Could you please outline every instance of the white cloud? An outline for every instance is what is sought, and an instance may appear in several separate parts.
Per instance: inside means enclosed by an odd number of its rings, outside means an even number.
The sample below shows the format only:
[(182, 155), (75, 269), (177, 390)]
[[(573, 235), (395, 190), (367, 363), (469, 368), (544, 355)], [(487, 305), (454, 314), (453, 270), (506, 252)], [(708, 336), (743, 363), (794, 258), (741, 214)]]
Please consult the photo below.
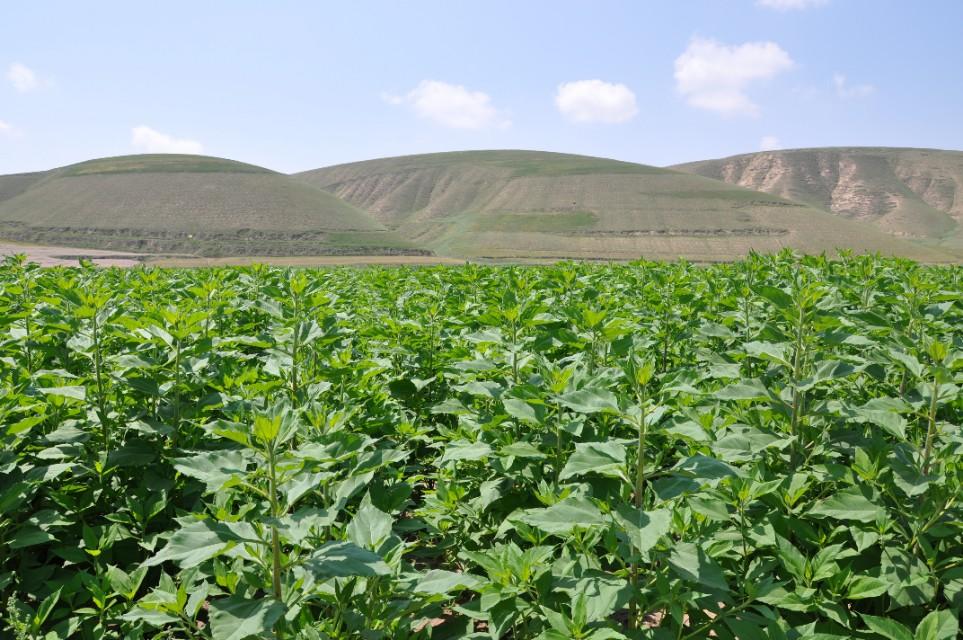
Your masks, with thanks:
[(0, 135), (6, 135), (13, 134), (14, 130), (13, 126), (6, 122), (0, 119)]
[(852, 85), (848, 84), (846, 76), (837, 72), (833, 77), (833, 83), (838, 97), (846, 99), (866, 97), (873, 94), (876, 90), (874, 86), (869, 84)]
[(828, 0), (757, 0), (756, 5), (781, 11), (800, 10), (822, 6), (828, 3)]
[(759, 147), (763, 151), (769, 151), (781, 149), (782, 147), (781, 143), (778, 137), (769, 135), (762, 137)]
[(382, 93), (382, 99), (393, 105), (407, 105), (419, 116), (446, 127), (458, 129), (479, 129), (491, 127), (507, 128), (512, 123), (501, 112), (492, 105), (490, 96), (483, 92), (470, 90), (463, 86), (434, 80), (424, 80), (415, 88), (403, 96)]
[(691, 106), (718, 112), (725, 115), (758, 115), (759, 108), (746, 93), (747, 86), (754, 81), (769, 79), (793, 67), (794, 63), (787, 52), (774, 42), (750, 42), (739, 45), (725, 45), (714, 40), (696, 37), (692, 39), (688, 47), (675, 61), (675, 78), (677, 88)]
[(135, 150), (146, 153), (163, 153), (200, 154), (204, 149), (199, 142), (193, 140), (176, 138), (143, 125), (132, 128), (132, 134), (131, 143)]
[(41, 83), (34, 71), (21, 63), (15, 62), (10, 65), (7, 71), (6, 76), (18, 92), (25, 93), (40, 88)]
[(635, 95), (626, 85), (609, 83), (595, 79), (576, 81), (560, 84), (555, 99), (555, 104), (562, 115), (572, 122), (583, 123), (623, 123), (634, 117), (638, 112)]

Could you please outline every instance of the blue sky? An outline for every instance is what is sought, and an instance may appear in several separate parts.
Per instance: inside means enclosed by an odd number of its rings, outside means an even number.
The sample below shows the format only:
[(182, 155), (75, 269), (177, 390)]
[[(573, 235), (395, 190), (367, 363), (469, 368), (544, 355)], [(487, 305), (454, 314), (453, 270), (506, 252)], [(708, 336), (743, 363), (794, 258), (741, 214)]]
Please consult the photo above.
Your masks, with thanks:
[(584, 153), (660, 165), (778, 147), (845, 145), (912, 146), (963, 149), (963, 1), (860, 0), (508, 1), (261, 2), (233, 0), (128, 2), (6, 2), (0, 10), (0, 173), (46, 169), (90, 158), (146, 151), (202, 151), (290, 172), (374, 157), (471, 148), (526, 148)]

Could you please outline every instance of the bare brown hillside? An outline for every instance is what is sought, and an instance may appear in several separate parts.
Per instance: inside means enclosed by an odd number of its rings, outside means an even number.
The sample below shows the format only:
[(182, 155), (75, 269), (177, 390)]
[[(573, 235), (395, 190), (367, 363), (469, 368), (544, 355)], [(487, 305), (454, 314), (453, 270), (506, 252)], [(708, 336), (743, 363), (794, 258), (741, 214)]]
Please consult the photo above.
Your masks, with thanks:
[(848, 218), (869, 223), (886, 232), (898, 236), (936, 241), (949, 247), (963, 248), (963, 152), (925, 149), (875, 148), (820, 148), (761, 152), (679, 165), (674, 168), (812, 205)]

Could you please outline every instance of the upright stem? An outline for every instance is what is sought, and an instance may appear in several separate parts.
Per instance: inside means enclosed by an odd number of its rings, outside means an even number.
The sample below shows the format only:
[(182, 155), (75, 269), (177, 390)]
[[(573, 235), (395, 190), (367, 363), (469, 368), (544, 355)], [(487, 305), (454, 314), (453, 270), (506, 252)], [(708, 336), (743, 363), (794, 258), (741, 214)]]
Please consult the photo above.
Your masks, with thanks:
[[(280, 545), (277, 527), (273, 524), (271, 528), (272, 540), (272, 545), (273, 567), (272, 574), (273, 590), (275, 599), (280, 601), (282, 598), (281, 583), (281, 554)], [(271, 514), (274, 519), (280, 517), (280, 509), (276, 489), (277, 484), (276, 475), (276, 456), (273, 442), (268, 449), (269, 475), (269, 496), (271, 504)]]
[(110, 431), (105, 404), (105, 395), (102, 374), (102, 369), (99, 326), (98, 317), (99, 309), (95, 309), (92, 322), (94, 349), (94, 360), (95, 378), (97, 389), (97, 396), (98, 410), (102, 429), (103, 449), (105, 455), (110, 451)]
[(176, 441), (179, 432), (181, 416), (181, 401), (180, 396), (181, 374), (181, 340), (178, 336), (176, 340), (175, 355), (175, 371), (174, 398), (174, 429), (173, 436)]
[(299, 366), (300, 336), (300, 321), (301, 315), (300, 298), (295, 296), (295, 315), (292, 354), (291, 386), (293, 399), (296, 400), (299, 389), (299, 379), (298, 370)]
[(25, 313), (25, 341), (26, 361), (28, 373), (33, 374), (33, 356), (31, 342), (31, 316), (33, 309), (29, 303), (30, 291), (30, 285), (31, 281), (28, 277), (23, 300), (23, 305)]
[(555, 405), (555, 426), (556, 448), (555, 475), (555, 481), (556, 489), (558, 486), (560, 473), (562, 465), (562, 459), (563, 455), (561, 430), (562, 414), (560, 405), (556, 400)]
[[(643, 497), (645, 477), (644, 472), (644, 456), (647, 431), (645, 411), (645, 404), (647, 400), (644, 385), (637, 385), (636, 394), (639, 401), (640, 413), (637, 424), (638, 432), (638, 450), (636, 464), (634, 495), (634, 507), (640, 512), (644, 503)], [(638, 623), (636, 594), (638, 590), (639, 572), (639, 562), (638, 558), (633, 557), (630, 568), (630, 580), (632, 592), (632, 597), (630, 604), (629, 621), (631, 629), (636, 629)]]
[(922, 472), (924, 475), (928, 474), (930, 466), (933, 445), (935, 437), (936, 428), (937, 399), (939, 388), (938, 379), (935, 373), (932, 387), (930, 408), (928, 419), (928, 424), (923, 461)]
[[(797, 436), (801, 409), (801, 393), (798, 389), (798, 385), (801, 372), (804, 343), (804, 307), (799, 302), (799, 313), (797, 321), (796, 334), (796, 342), (793, 360), (793, 369), (792, 378), (793, 390), (792, 399), (791, 432), (791, 436)], [(799, 447), (794, 442), (793, 447), (793, 456), (794, 460)]]

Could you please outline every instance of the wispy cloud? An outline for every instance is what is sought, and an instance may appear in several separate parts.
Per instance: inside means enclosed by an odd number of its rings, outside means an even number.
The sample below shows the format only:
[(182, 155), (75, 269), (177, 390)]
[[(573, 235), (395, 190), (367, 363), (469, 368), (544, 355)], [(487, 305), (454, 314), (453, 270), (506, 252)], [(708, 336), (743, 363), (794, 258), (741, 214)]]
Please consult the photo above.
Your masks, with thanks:
[(582, 123), (622, 123), (632, 119), (638, 112), (635, 94), (625, 85), (605, 82), (597, 79), (568, 82), (559, 85), (555, 99), (555, 104), (562, 115), (571, 122)]
[(198, 142), (194, 140), (178, 138), (158, 131), (150, 127), (142, 125), (132, 128), (131, 144), (135, 150), (146, 153), (164, 153), (199, 154), (203, 152), (203, 146)]
[(849, 84), (846, 76), (840, 73), (836, 73), (833, 77), (833, 84), (837, 94), (840, 98), (849, 99), (866, 97), (873, 94), (876, 90), (875, 86), (868, 84), (863, 84), (853, 85)]
[(782, 145), (778, 137), (770, 135), (766, 135), (761, 139), (759, 147), (761, 151), (769, 151), (781, 149)]
[(6, 77), (18, 92), (25, 93), (33, 91), (41, 87), (42, 83), (35, 72), (25, 65), (19, 62), (14, 62), (7, 68)]
[(802, 10), (822, 6), (828, 4), (828, 0), (757, 0), (756, 5), (763, 7), (783, 11)]
[(507, 116), (494, 106), (490, 96), (486, 93), (469, 89), (464, 86), (433, 80), (425, 80), (405, 95), (382, 94), (382, 100), (393, 105), (406, 105), (418, 116), (447, 128), (474, 130), (488, 128), (507, 128), (511, 123)]
[(13, 126), (6, 122), (0, 119), (0, 135), (7, 135), (12, 134), (14, 130)]
[(760, 108), (751, 100), (746, 91), (752, 82), (771, 78), (794, 67), (794, 63), (789, 54), (774, 42), (750, 42), (738, 45), (727, 45), (711, 39), (697, 37), (691, 40), (688, 47), (675, 61), (675, 77), (677, 89), (691, 106), (727, 115), (759, 115)]

